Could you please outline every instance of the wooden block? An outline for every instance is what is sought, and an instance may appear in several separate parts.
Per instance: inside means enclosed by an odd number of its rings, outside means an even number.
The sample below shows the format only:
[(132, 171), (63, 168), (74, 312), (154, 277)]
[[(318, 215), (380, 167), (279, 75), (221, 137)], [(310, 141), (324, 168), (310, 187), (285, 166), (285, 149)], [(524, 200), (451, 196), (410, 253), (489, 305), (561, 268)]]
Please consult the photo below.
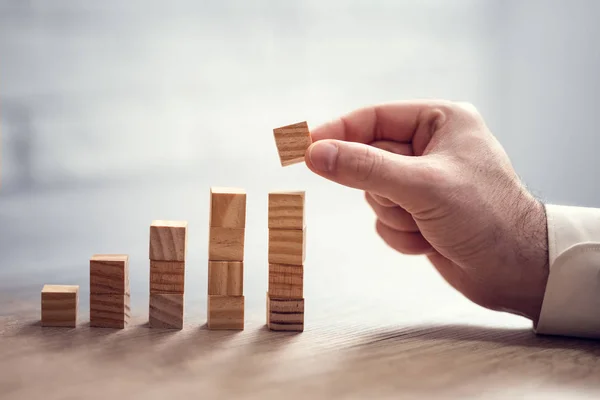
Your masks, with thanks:
[(274, 137), (280, 160), (282, 166), (286, 166), (302, 162), (305, 158), (306, 151), (312, 143), (312, 139), (310, 133), (307, 122), (305, 121), (273, 129)]
[(209, 261), (208, 272), (208, 295), (241, 296), (243, 295), (243, 261)]
[(79, 286), (75, 285), (44, 285), (41, 294), (41, 325), (45, 327), (76, 327), (77, 323), (79, 296)]
[(100, 294), (90, 293), (90, 327), (97, 327), (123, 329), (128, 325), (131, 313), (130, 308), (130, 294)]
[(243, 189), (235, 188), (223, 188), (213, 187), (211, 190), (210, 215), (210, 227), (233, 228), (245, 228), (246, 224), (246, 193)]
[(303, 265), (305, 260), (305, 248), (306, 228), (299, 230), (269, 229), (269, 249), (268, 262), (274, 264)]
[(149, 310), (149, 324), (151, 328), (176, 329), (183, 329), (184, 304), (184, 294), (168, 294), (150, 293)]
[(300, 191), (296, 192), (269, 192), (268, 221), (268, 229), (303, 229), (305, 226), (305, 215), (304, 211), (305, 201), (305, 191)]
[(280, 299), (274, 298), (267, 294), (267, 325), (270, 330), (279, 331), (289, 331), (302, 332), (304, 329), (304, 299)]
[(268, 292), (271, 297), (276, 298), (290, 298), (294, 299), (303, 298), (303, 283), (304, 267), (295, 265), (269, 264), (269, 277)]
[(150, 260), (150, 293), (169, 293), (180, 294), (184, 293), (185, 285), (185, 262), (181, 261), (164, 261)]
[(157, 220), (152, 222), (150, 229), (150, 259), (160, 261), (185, 261), (187, 249), (187, 231), (188, 223), (185, 221), (169, 221)]
[(229, 228), (211, 227), (209, 235), (209, 260), (214, 261), (244, 261), (244, 253), (245, 229), (235, 228)]
[(208, 298), (207, 310), (208, 318), (208, 329), (213, 330), (244, 330), (244, 310), (245, 300), (244, 296), (220, 296), (210, 295)]
[(129, 293), (129, 259), (128, 255), (112, 254), (96, 254), (90, 260), (90, 293), (105, 294), (125, 294)]

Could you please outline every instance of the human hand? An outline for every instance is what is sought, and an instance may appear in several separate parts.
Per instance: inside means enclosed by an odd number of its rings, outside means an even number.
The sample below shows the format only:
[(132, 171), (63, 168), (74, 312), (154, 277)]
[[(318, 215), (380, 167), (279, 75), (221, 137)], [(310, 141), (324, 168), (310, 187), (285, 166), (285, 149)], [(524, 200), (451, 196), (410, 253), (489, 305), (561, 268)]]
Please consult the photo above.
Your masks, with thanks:
[(334, 182), (365, 191), (367, 200), (377, 216), (376, 231), (387, 244), (401, 253), (426, 255), (445, 280), (470, 300), (489, 309), (509, 312), (527, 317), (536, 323), (539, 317), (548, 274), (547, 226), (544, 206), (531, 195), (518, 178), (506, 153), (487, 127), (482, 117), (472, 105), (445, 101), (415, 101), (380, 105), (358, 110), (317, 128), (311, 132), (313, 143), (306, 153), (306, 164), (314, 172)]

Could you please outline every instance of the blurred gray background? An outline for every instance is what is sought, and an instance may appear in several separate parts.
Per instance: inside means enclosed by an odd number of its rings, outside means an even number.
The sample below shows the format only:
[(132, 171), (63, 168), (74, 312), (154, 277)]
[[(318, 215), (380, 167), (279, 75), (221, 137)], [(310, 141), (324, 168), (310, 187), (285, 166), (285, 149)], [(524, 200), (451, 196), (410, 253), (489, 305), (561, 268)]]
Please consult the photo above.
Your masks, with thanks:
[[(190, 221), (191, 260), (203, 268), (188, 269), (190, 280), (204, 286), (209, 186), (242, 186), (249, 191), (246, 259), (258, 273), (247, 272), (249, 284), (266, 287), (266, 198), (268, 190), (287, 188), (307, 190), (309, 257), (319, 270), (336, 263), (351, 271), (360, 271), (366, 265), (388, 266), (403, 259), (388, 249), (374, 236), (373, 217), (357, 191), (338, 187), (311, 174), (303, 164), (281, 169), (272, 136), (273, 127), (304, 120), (313, 126), (359, 106), (400, 99), (432, 97), (471, 101), (478, 107), (512, 159), (519, 174), (538, 196), (555, 203), (600, 206), (600, 193), (597, 189), (599, 130), (596, 119), (600, 89), (600, 2), (593, 0), (359, 0), (149, 1), (0, 0), (0, 119), (2, 139), (0, 207), (0, 279), (32, 285), (33, 290), (50, 280), (86, 283), (88, 256), (100, 252), (125, 252), (133, 255), (138, 282), (146, 283), (147, 230), (152, 219), (185, 219)], [(319, 292), (319, 282), (308, 280), (308, 289)]]

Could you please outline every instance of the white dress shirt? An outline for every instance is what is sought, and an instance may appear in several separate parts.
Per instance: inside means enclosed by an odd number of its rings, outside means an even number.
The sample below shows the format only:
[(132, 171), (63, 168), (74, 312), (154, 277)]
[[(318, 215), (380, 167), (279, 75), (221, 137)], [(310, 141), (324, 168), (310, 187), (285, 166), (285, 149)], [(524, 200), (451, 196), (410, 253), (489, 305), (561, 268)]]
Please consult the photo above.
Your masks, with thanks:
[(541, 312), (535, 331), (540, 334), (586, 337), (591, 338), (600, 338), (600, 209), (568, 206), (546, 205), (548, 232), (549, 256), (549, 275)]

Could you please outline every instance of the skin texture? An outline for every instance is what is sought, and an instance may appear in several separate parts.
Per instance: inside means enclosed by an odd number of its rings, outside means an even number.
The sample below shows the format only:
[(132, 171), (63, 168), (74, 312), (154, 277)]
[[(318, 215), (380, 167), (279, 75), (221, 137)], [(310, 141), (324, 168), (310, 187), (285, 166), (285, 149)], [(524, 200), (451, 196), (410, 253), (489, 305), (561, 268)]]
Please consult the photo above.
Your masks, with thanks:
[(437, 100), (400, 102), (359, 109), (312, 130), (313, 143), (306, 154), (306, 165), (316, 174), (339, 184), (365, 191), (366, 200), (377, 216), (376, 231), (389, 246), (404, 254), (425, 255), (446, 281), (473, 302), (489, 309), (517, 314), (530, 319), (536, 324), (539, 316), (548, 275), (547, 227), (544, 205), (532, 196), (517, 176), (505, 151), (490, 131), (476, 108), (469, 104)]

